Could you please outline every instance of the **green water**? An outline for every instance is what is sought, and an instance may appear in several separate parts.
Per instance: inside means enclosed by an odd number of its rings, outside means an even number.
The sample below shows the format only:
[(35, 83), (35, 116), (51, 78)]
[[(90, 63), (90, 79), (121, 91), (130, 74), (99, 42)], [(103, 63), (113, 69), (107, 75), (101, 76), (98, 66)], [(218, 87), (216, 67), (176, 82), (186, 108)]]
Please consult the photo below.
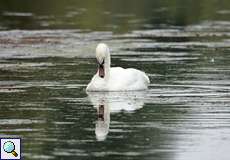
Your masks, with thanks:
[[(115, 1), (95, 0), (75, 1), (71, 0), (59, 1), (1, 0), (0, 5), (0, 126), (0, 137), (22, 137), (22, 152), (24, 159), (104, 159), (119, 160), (123, 159), (166, 160), (229, 160), (230, 130), (230, 53), (230, 2), (213, 0), (176, 0), (172, 1), (166, 0), (137, 0)], [(96, 71), (97, 67), (94, 54), (95, 48), (99, 42), (105, 42), (110, 46), (112, 57), (112, 66), (132, 67), (145, 71), (150, 78), (151, 82), (148, 90), (143, 92), (113, 93), (86, 93), (85, 88)], [(104, 120), (98, 116), (101, 106), (104, 111)]]

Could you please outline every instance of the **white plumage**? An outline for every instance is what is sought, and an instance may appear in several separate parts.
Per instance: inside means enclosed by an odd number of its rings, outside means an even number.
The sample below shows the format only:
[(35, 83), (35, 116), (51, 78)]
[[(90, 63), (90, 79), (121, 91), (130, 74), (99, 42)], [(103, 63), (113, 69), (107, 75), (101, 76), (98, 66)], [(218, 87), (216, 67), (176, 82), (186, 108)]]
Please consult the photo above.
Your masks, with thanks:
[(140, 90), (144, 90), (148, 88), (148, 83), (149, 85), (150, 81), (148, 77), (145, 73), (141, 71), (136, 69), (130, 68), (125, 69), (120, 67), (114, 67), (110, 68), (110, 54), (108, 46), (105, 44), (101, 43), (97, 45), (96, 52), (96, 57), (99, 64), (99, 68), (97, 73), (94, 76), (91, 81), (88, 85), (86, 89), (88, 91), (123, 91)]

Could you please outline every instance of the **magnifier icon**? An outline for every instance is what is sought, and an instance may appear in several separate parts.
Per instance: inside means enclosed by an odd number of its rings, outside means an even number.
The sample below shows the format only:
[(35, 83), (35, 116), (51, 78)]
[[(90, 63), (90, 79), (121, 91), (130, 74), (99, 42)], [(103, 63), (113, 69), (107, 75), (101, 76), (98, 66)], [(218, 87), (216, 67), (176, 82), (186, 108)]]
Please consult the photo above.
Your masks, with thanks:
[(4, 143), (3, 148), (5, 152), (13, 154), (16, 158), (18, 155), (15, 150), (15, 146), (13, 142), (9, 141), (8, 141)]

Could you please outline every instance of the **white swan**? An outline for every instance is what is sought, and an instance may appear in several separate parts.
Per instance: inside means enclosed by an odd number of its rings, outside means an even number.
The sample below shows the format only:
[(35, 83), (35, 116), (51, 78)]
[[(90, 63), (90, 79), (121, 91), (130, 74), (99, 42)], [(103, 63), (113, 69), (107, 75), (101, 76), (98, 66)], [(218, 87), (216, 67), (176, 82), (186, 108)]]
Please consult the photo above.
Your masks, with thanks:
[(103, 43), (99, 43), (96, 49), (96, 57), (98, 64), (98, 70), (96, 74), (94, 76), (91, 81), (88, 85), (86, 89), (86, 91), (119, 91), (140, 90), (144, 90), (148, 88), (148, 83), (149, 85), (150, 81), (147, 75), (143, 72), (139, 70), (131, 68), (125, 69), (124, 69), (120, 67), (114, 67), (110, 68), (110, 64), (111, 62), (109, 49), (107, 45)]

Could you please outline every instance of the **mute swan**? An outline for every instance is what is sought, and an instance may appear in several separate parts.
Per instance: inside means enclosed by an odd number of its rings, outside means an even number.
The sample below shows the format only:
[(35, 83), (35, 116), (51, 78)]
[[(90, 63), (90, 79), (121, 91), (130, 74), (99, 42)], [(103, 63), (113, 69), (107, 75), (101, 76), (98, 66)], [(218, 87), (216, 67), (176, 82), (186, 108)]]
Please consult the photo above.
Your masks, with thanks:
[(109, 49), (107, 45), (103, 43), (99, 43), (96, 48), (96, 57), (98, 64), (98, 70), (97, 72), (94, 76), (91, 81), (88, 85), (86, 89), (86, 91), (119, 91), (140, 90), (144, 90), (148, 88), (148, 83), (149, 85), (150, 81), (147, 75), (143, 72), (139, 70), (131, 68), (126, 69), (119, 67), (114, 67), (110, 68), (110, 66), (111, 62)]

